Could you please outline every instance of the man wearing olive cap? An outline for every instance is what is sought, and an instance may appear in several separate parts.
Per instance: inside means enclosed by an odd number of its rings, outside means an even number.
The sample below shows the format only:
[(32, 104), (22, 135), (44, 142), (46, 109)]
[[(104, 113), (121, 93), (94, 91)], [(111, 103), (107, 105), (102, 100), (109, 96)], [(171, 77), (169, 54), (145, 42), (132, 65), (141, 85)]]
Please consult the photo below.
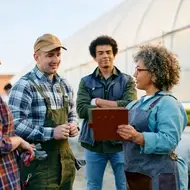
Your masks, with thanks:
[(37, 39), (34, 45), (34, 58), (36, 62), (35, 68), (24, 76), (14, 85), (10, 94), (9, 105), (13, 114), (17, 134), (30, 142), (36, 144), (40, 142), (43, 150), (47, 153), (48, 157), (44, 160), (34, 160), (29, 167), (21, 167), (22, 179), (22, 183), (27, 182), (27, 177), (32, 175), (29, 180), (26, 189), (37, 190), (53, 189), (66, 190), (71, 190), (75, 175), (74, 157), (68, 143), (68, 138), (78, 135), (77, 118), (73, 96), (73, 91), (67, 80), (65, 78), (61, 78), (57, 73), (61, 60), (61, 49), (67, 50), (66, 49), (57, 37), (51, 34), (44, 34)]

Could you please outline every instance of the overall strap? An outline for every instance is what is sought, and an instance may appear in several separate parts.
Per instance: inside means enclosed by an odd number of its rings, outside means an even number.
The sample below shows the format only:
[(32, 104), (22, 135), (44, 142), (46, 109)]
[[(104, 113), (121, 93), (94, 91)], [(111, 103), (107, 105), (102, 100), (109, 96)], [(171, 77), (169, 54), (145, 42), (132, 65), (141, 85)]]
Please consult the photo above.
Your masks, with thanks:
[(141, 100), (135, 100), (130, 104), (132, 104), (128, 109), (130, 110), (131, 109)]
[(62, 85), (60, 81), (59, 86), (60, 84), (60, 88), (62, 92), (64, 100), (64, 106), (66, 110), (66, 113), (64, 114), (68, 114), (69, 109), (68, 104), (69, 101), (67, 96), (66, 95), (65, 90)]
[[(45, 95), (43, 90), (41, 86), (36, 83), (31, 77), (27, 78), (33, 83), (35, 87), (42, 97), (46, 100), (48, 100), (48, 101), (50, 105), (49, 99), (50, 98)], [(62, 85), (61, 86), (61, 82), (59, 83), (62, 94), (65, 95), (65, 91)]]
[(148, 109), (145, 111), (148, 111), (154, 107), (160, 100), (164, 95), (161, 95), (161, 96), (156, 99), (156, 100), (152, 102)]
[(61, 82), (59, 83), (62, 94), (65, 95), (65, 91), (62, 85), (61, 86)]
[(45, 101), (44, 100), (46, 107), (50, 109), (51, 107), (51, 105), (49, 97), (46, 96), (43, 91), (42, 87), (37, 84), (31, 77), (27, 78), (32, 82), (36, 89), (44, 99)]
[(176, 99), (173, 95), (169, 94), (157, 94), (161, 97), (159, 97), (154, 101), (152, 102), (147, 111), (148, 111), (154, 107), (160, 100), (162, 97), (166, 96), (170, 96)]
[(45, 99), (49, 98), (44, 94), (42, 87), (37, 84), (32, 78), (29, 78), (29, 79), (34, 85), (37, 90), (44, 99)]

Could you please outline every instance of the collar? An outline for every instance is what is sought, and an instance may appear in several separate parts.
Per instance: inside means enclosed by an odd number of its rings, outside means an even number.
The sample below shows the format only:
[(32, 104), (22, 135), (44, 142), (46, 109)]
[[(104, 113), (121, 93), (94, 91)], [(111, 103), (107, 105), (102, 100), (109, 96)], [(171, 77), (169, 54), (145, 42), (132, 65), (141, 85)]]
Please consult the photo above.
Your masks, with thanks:
[[(101, 71), (100, 71), (99, 67), (97, 67), (94, 72), (96, 78), (101, 77), (102, 77)], [(112, 75), (118, 76), (120, 72), (119, 69), (118, 69), (115, 67), (114, 66), (112, 73)]]
[[(36, 65), (33, 70), (32, 72), (36, 75), (36, 77), (40, 80), (51, 82), (53, 81), (43, 72), (41, 72), (37, 66), (38, 65)], [(56, 72), (53, 77), (54, 82), (57, 83), (55, 82), (60, 82), (60, 77)]]

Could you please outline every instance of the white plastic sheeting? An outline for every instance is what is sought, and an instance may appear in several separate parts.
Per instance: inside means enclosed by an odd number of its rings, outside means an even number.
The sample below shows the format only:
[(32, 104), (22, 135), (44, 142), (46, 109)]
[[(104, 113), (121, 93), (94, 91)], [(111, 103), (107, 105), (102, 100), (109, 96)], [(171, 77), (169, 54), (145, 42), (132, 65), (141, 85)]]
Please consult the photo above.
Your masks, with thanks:
[[(97, 65), (90, 56), (88, 48), (91, 41), (100, 35), (110, 35), (118, 42), (119, 52), (115, 60), (115, 65), (124, 72), (131, 74), (134, 72), (134, 65), (132, 57), (133, 53), (135, 52), (138, 45), (146, 43), (161, 43), (178, 55), (181, 65), (182, 71), (180, 84), (174, 89), (174, 93), (180, 101), (190, 101), (190, 86), (188, 83), (190, 80), (190, 66), (189, 62), (190, 54), (190, 16), (189, 12), (190, 8), (190, 0), (125, 0), (109, 12), (106, 13), (77, 32), (63, 41), (63, 44), (69, 49), (63, 55), (63, 62), (60, 67), (59, 72), (62, 75), (67, 78), (73, 87), (75, 92), (77, 92), (79, 82), (82, 76), (86, 75), (92, 72)], [(17, 74), (13, 79), (13, 83), (18, 78)]]
[(63, 42), (68, 48), (68, 52), (65, 53), (62, 66), (59, 71), (61, 75), (64, 75), (70, 82), (76, 93), (77, 91), (79, 82), (81, 77), (92, 72), (97, 65), (90, 56), (88, 48), (91, 41), (98, 36), (104, 34), (112, 36), (118, 42), (119, 52), (115, 60), (115, 65), (124, 72), (131, 74), (134, 72), (134, 65), (132, 57), (133, 53), (135, 52), (138, 45), (146, 43), (161, 44), (165, 45), (168, 48), (176, 53), (180, 61), (182, 69), (181, 79), (180, 83), (173, 91), (179, 100), (184, 101), (190, 101), (190, 86), (187, 81), (190, 81), (190, 66), (189, 62), (190, 54), (190, 15), (188, 12), (190, 9), (190, 0), (126, 0), (111, 11), (103, 15), (96, 20), (63, 41)]

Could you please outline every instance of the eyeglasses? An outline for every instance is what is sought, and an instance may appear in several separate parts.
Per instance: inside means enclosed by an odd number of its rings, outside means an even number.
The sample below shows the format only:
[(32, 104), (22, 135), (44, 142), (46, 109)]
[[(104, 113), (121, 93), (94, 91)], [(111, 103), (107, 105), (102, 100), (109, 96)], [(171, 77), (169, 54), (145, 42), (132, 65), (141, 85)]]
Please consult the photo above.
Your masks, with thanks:
[(149, 71), (149, 69), (142, 69), (137, 67), (136, 66), (135, 71), (138, 73), (142, 71)]

